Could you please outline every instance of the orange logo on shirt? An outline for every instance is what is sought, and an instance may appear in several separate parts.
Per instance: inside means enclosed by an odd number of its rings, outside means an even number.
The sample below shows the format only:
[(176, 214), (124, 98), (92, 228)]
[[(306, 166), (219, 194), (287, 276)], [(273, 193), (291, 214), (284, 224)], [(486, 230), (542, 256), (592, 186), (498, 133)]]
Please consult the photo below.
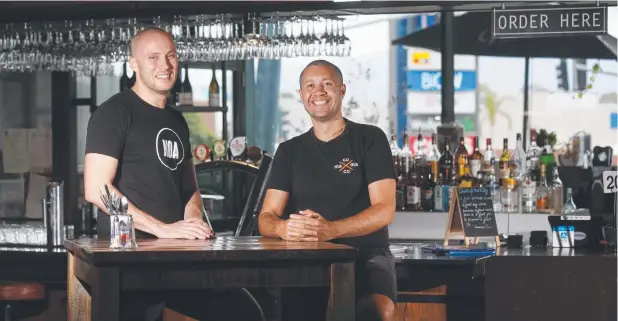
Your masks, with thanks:
[(338, 171), (343, 174), (349, 174), (353, 172), (356, 167), (358, 167), (358, 163), (348, 158), (343, 158), (339, 163), (334, 166), (334, 169)]

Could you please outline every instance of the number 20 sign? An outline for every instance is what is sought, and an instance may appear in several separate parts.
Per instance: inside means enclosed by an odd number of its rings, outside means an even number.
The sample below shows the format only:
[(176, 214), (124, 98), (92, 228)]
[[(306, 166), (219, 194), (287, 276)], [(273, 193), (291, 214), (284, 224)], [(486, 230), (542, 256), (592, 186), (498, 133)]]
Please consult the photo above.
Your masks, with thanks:
[(603, 174), (603, 185), (604, 193), (614, 193), (618, 191), (618, 172), (616, 171), (604, 171)]

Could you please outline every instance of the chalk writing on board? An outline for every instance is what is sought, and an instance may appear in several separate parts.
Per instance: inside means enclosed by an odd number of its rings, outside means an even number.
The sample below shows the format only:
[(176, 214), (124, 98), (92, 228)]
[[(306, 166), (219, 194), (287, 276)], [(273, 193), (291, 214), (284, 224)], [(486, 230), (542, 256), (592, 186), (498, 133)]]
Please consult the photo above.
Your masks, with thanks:
[(458, 193), (459, 207), (461, 212), (464, 230), (466, 235), (473, 236), (490, 236), (497, 235), (497, 229), (494, 210), (493, 212), (493, 201), (488, 189), (486, 188), (459, 188)]

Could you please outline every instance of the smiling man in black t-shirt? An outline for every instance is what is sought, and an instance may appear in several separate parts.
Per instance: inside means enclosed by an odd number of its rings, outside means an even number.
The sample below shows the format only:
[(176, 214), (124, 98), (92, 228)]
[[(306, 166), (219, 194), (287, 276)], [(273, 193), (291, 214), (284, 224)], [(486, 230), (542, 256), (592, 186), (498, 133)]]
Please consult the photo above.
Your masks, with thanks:
[[(99, 192), (106, 185), (117, 194), (126, 196), (129, 201), (128, 213), (133, 216), (138, 236), (163, 238), (204, 240), (214, 236), (212, 229), (203, 220), (201, 196), (198, 189), (189, 140), (189, 129), (184, 117), (177, 111), (166, 105), (166, 98), (178, 76), (178, 64), (175, 44), (170, 34), (158, 28), (147, 28), (137, 33), (131, 41), (130, 66), (137, 73), (135, 86), (113, 96), (95, 110), (88, 124), (84, 175), (85, 198), (103, 211), (107, 211), (100, 199)], [(232, 289), (224, 291), (174, 292), (161, 294), (156, 292), (135, 293), (126, 297), (123, 312), (127, 320), (161, 320), (163, 304), (194, 318), (205, 320), (256, 320), (261, 313), (253, 299), (240, 289)], [(109, 238), (110, 221), (108, 215), (98, 215), (98, 232), (100, 237)]]
[[(396, 284), (394, 259), (389, 249), (388, 226), (393, 219), (395, 211), (395, 171), (387, 138), (382, 130), (374, 126), (355, 123), (343, 117), (341, 107), (346, 90), (341, 72), (335, 65), (323, 60), (318, 60), (309, 64), (303, 71), (300, 78), (300, 95), (305, 108), (311, 117), (313, 126), (308, 132), (282, 143), (276, 152), (259, 221), (261, 235), (295, 241), (331, 241), (358, 247), (360, 256), (356, 263), (357, 319), (366, 318), (372, 320), (392, 320), (394, 316), (394, 301), (396, 297)], [(287, 207), (293, 213), (284, 213)]]
[[(129, 213), (133, 216), (138, 235), (162, 238), (205, 239), (212, 236), (212, 229), (203, 221), (201, 196), (198, 190), (189, 140), (189, 129), (181, 113), (166, 105), (166, 98), (178, 75), (178, 64), (175, 46), (169, 34), (160, 29), (150, 29), (140, 33), (132, 39), (130, 65), (137, 75), (134, 87), (114, 95), (95, 110), (88, 123), (84, 176), (86, 200), (94, 204), (103, 211), (107, 212), (98, 194), (106, 185), (117, 194), (126, 196), (129, 201)], [(109, 215), (99, 215), (98, 220), (98, 234), (103, 237), (109, 237)]]

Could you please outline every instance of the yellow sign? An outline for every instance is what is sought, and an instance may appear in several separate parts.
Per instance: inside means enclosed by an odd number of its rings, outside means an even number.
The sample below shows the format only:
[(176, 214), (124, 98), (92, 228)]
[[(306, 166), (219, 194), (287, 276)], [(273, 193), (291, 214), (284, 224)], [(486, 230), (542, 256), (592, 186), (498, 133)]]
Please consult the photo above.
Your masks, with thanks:
[(419, 64), (423, 65), (425, 64), (429, 64), (430, 53), (426, 51), (417, 51), (419, 52), (414, 52), (412, 55), (412, 63), (415, 64)]

